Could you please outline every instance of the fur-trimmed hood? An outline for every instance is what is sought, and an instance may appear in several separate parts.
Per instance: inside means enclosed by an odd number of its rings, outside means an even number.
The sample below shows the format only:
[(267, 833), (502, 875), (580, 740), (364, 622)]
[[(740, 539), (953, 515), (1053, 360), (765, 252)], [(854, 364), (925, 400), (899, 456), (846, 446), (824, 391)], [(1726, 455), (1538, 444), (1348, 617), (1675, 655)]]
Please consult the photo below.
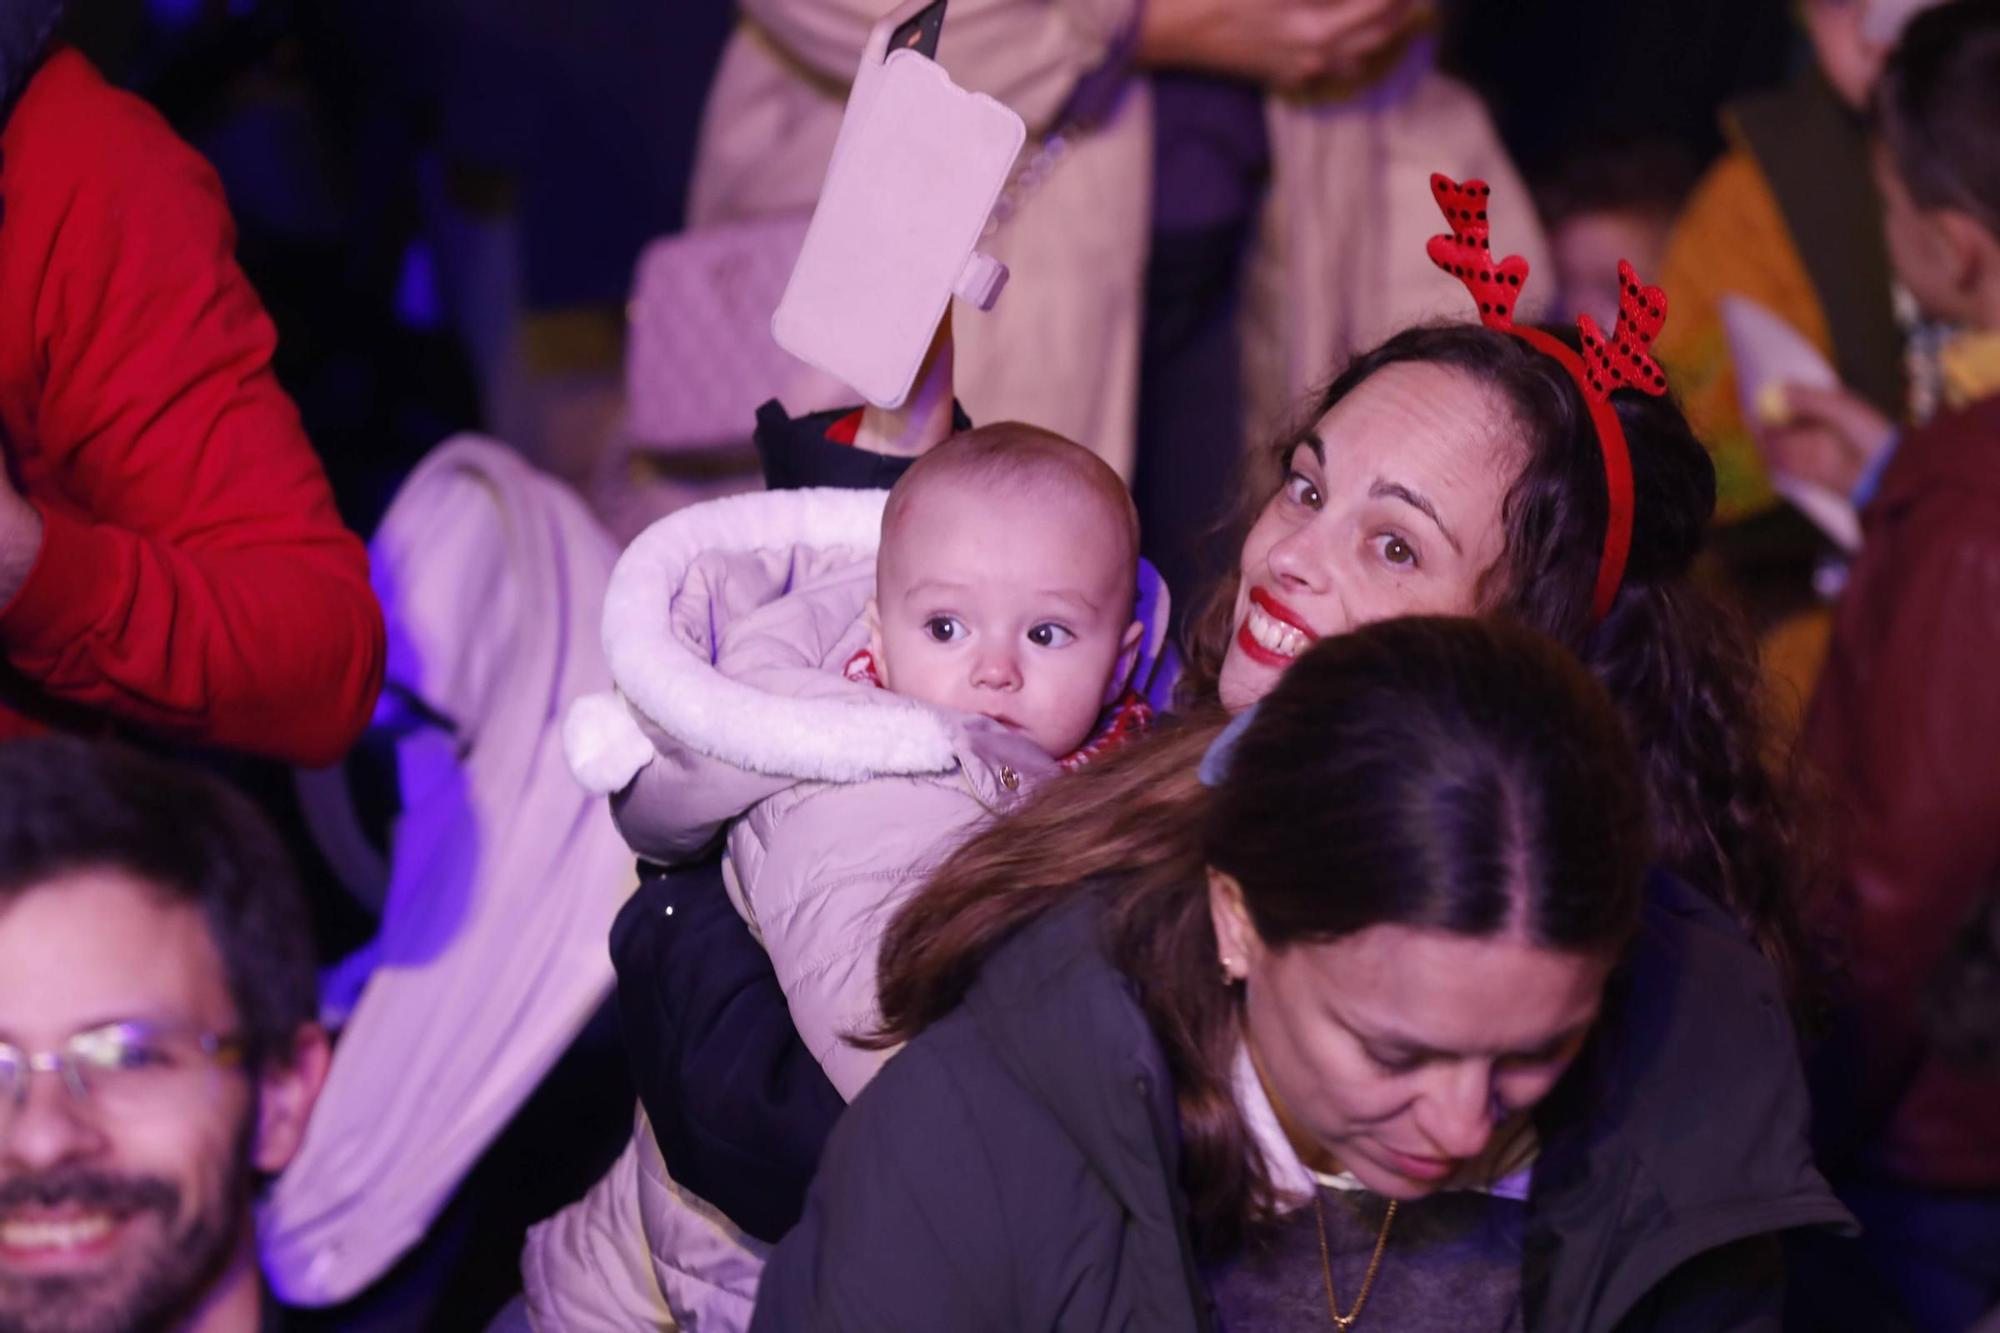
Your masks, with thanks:
[[(841, 678), (839, 668), (867, 640), (861, 613), (871, 592), (885, 491), (799, 490), (730, 497), (687, 508), (650, 526), (620, 557), (605, 600), (604, 645), (618, 693), (581, 700), (566, 719), (565, 742), (573, 769), (587, 788), (607, 794), (623, 791), (659, 757), (685, 751), (781, 783), (938, 774), (964, 768), (984, 796), (1004, 803), (1008, 790), (979, 780), (974, 756), (987, 751), (997, 727)], [(1164, 666), (1168, 599), (1165, 586), (1151, 567), (1142, 565), (1136, 615), (1147, 628), (1128, 683), (1150, 699), (1170, 688), (1171, 669)]]

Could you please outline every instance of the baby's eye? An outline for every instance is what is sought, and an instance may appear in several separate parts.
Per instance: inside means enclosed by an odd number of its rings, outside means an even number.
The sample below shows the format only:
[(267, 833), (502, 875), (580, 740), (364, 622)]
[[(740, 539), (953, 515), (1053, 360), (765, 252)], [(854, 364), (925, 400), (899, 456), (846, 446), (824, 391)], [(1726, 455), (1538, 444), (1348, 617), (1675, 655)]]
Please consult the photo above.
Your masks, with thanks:
[(1316, 483), (1310, 478), (1295, 469), (1288, 473), (1284, 487), (1286, 495), (1294, 503), (1313, 510), (1322, 509), (1324, 502), (1323, 497)]
[(1057, 648), (1065, 646), (1075, 640), (1075, 634), (1064, 626), (1051, 622), (1045, 622), (1034, 626), (1027, 632), (1027, 639), (1035, 645), (1046, 648)]
[(965, 627), (957, 618), (949, 616), (933, 616), (924, 622), (924, 632), (934, 641), (940, 643), (949, 643), (965, 637)]
[(1408, 568), (1418, 567), (1420, 563), (1415, 549), (1402, 537), (1392, 533), (1378, 535), (1374, 540), (1378, 553), (1385, 562), (1393, 566)]

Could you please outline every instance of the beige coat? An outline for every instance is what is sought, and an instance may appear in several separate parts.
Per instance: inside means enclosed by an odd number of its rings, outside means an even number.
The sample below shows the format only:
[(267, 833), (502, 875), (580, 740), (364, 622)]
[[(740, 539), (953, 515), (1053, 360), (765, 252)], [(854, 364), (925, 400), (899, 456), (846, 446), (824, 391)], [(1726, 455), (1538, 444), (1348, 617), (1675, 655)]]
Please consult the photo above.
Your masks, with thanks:
[[(1013, 270), (997, 310), (958, 319), (960, 393), (974, 420), (1025, 419), (1087, 443), (1129, 477), (1133, 464), (1142, 278), (1149, 232), (1152, 131), (1147, 79), (1128, 61), (1140, 0), (953, 0), (938, 56), (960, 84), (1009, 103), (1030, 125), (1029, 161), (1085, 78), (1110, 86), (1109, 109), (1094, 126), (1064, 131), (1066, 151), (985, 246)], [(1420, 37), (1390, 73), (1363, 92), (1341, 99), (1266, 101), (1274, 175), (1248, 280), (1243, 325), (1247, 439), (1263, 439), (1350, 355), (1410, 322), (1468, 314), (1466, 293), (1429, 264), (1423, 243), (1443, 227), (1427, 186), (1431, 171), (1486, 179), (1495, 188), (1495, 245), (1547, 271), (1547, 248), (1530, 202), (1477, 97), (1435, 70), (1433, 42)], [(815, 201), (837, 131), (846, 90), (871, 25), (891, 7), (890, 0), (741, 0), (745, 18), (725, 52), (707, 108), (690, 207), (691, 226), (804, 212)]]

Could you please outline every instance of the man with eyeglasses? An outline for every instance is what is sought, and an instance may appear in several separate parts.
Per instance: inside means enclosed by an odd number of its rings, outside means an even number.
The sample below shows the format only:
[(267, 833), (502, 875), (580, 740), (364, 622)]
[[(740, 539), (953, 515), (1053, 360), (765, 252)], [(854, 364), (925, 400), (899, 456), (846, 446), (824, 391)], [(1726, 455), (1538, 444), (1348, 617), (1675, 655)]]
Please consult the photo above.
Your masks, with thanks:
[(244, 799), (203, 775), (71, 737), (0, 744), (0, 1333), (128, 1333), (164, 1329), (225, 1333), (266, 1327), (266, 1301), (256, 1259), (253, 1207), (259, 1179), (283, 1169), (298, 1147), (328, 1065), (328, 1040), (316, 1024), (315, 964), (299, 889), (276, 836)]

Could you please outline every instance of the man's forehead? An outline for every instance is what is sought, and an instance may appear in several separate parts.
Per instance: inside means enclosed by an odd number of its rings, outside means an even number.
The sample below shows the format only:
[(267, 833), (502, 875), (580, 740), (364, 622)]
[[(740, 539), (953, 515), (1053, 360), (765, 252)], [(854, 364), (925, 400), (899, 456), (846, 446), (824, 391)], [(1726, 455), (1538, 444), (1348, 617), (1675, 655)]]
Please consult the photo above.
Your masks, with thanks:
[(234, 1027), (234, 1011), (222, 958), (198, 909), (118, 870), (91, 869), (72, 872), (21, 891), (0, 911), (0, 1038), (51, 1042), (97, 1024), (120, 1019), (155, 1019), (213, 1027)]

